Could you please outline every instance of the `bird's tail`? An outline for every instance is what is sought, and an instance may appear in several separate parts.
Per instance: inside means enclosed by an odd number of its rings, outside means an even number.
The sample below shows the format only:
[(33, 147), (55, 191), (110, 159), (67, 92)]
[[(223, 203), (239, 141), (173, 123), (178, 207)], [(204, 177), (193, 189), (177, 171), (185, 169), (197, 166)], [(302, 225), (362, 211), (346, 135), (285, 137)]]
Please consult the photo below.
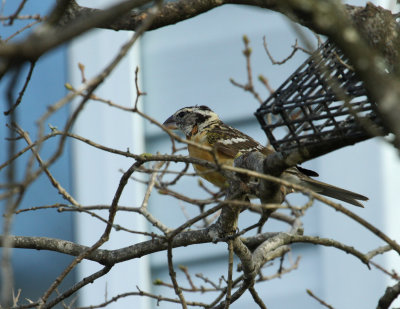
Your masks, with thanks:
[(368, 197), (362, 195), (354, 192), (337, 187), (311, 178), (305, 178), (301, 177), (301, 184), (306, 187), (322, 195), (334, 198), (359, 207), (365, 207), (357, 200), (367, 201)]

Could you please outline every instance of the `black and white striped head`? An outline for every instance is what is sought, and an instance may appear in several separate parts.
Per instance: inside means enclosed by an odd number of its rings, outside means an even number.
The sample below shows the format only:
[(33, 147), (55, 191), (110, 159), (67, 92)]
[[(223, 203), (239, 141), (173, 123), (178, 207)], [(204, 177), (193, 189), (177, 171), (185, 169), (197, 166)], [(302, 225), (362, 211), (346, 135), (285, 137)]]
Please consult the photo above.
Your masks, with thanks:
[(219, 121), (218, 115), (212, 111), (209, 107), (202, 105), (200, 106), (185, 107), (180, 109), (167, 119), (163, 124), (165, 126), (170, 129), (178, 129), (182, 131), (186, 136), (191, 136), (194, 130), (200, 131), (206, 126), (215, 121)]

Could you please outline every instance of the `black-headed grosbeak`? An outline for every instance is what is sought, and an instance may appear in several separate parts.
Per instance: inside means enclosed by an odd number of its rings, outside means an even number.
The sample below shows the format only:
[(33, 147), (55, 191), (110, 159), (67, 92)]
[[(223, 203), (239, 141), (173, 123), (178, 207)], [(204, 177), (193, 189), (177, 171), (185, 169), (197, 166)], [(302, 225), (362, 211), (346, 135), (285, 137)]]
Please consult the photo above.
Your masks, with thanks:
[[(184, 133), (187, 139), (201, 145), (208, 146), (212, 148), (219, 162), (225, 164), (233, 166), (235, 158), (241, 155), (249, 152), (258, 151), (266, 155), (273, 153), (273, 151), (262, 145), (247, 135), (236, 129), (227, 125), (221, 121), (216, 113), (206, 106), (194, 106), (181, 108), (171, 116), (164, 122), (164, 126), (170, 129), (178, 129)], [(368, 200), (368, 198), (362, 195), (334, 186), (313, 179), (309, 176), (319, 176), (315, 172), (297, 166), (289, 168), (282, 173), (281, 177), (309, 188), (320, 194), (330, 197), (358, 206), (362, 207), (364, 206), (356, 200)], [(202, 177), (213, 184), (221, 188), (225, 188), (228, 184), (227, 180), (222, 174), (199, 165), (194, 165), (196, 172)], [(195, 158), (206, 160), (211, 162), (215, 162), (213, 154), (208, 151), (189, 144), (188, 147), (189, 156)], [(282, 188), (282, 194), (291, 193)]]

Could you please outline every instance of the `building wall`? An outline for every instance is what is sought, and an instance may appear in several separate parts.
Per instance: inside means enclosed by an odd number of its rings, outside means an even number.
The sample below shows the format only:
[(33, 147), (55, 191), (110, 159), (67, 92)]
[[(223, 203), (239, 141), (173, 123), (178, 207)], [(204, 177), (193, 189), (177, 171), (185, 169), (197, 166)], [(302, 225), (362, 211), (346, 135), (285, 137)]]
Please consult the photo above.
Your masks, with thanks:
[[(15, 111), (18, 124), (29, 133), (32, 140), (36, 138), (38, 129), (35, 121), (46, 112), (48, 106), (66, 94), (64, 86), (67, 76), (66, 47), (56, 49), (43, 57), (36, 64), (34, 72), (21, 104)], [(13, 269), (15, 280), (15, 291), (21, 288), (21, 299), (25, 301), (25, 298), (34, 300), (41, 296), (60, 273), (61, 270), (69, 264), (72, 258), (68, 256), (46, 251), (39, 251), (19, 249), (12, 250)], [(68, 212), (59, 213), (55, 210), (51, 211), (38, 210), (15, 214), (11, 232), (15, 235), (52, 237), (68, 240), (74, 240), (75, 232), (73, 222), (73, 214)], [(47, 176), (43, 174), (36, 181), (26, 192), (19, 209), (65, 202), (48, 180)], [(1, 109), (0, 120), (0, 161), (4, 162), (7, 157), (8, 142), (4, 139), (9, 135), (9, 129), (4, 125), (10, 122), (10, 117), (3, 114), (2, 112), (8, 110), (6, 97), (9, 80), (8, 75), (0, 82), (0, 105)], [(71, 191), (71, 166), (70, 145), (67, 141), (64, 153), (50, 169), (51, 172), (66, 190)], [(22, 13), (27, 15), (39, 13), (45, 15), (54, 2), (49, 0), (27, 2)], [(25, 176), (25, 167), (32, 153), (28, 152), (16, 161), (16, 181), (21, 181)], [(59, 112), (50, 118), (49, 123), (56, 127), (61, 127), (65, 122), (69, 113), (68, 108), (64, 108)], [(13, 26), (9, 27), (1, 25), (1, 38), (5, 39), (19, 29), (24, 22), (15, 21)], [(59, 138), (48, 142), (41, 152), (42, 158), (48, 158), (57, 148)], [(3, 14), (7, 16), (16, 11), (19, 1), (7, 1)], [(22, 88), (29, 66), (25, 66), (22, 71), (23, 78), (15, 87), (14, 97), (17, 98), (19, 92)], [(71, 272), (60, 289), (71, 286), (75, 281), (75, 272)], [(5, 168), (0, 173), (0, 183), (7, 183)], [(17, 150), (24, 148), (27, 144), (20, 139), (17, 143)], [(0, 204), (0, 209), (5, 209), (5, 203), (3, 200)], [(26, 33), (16, 36), (16, 40), (22, 38)], [(3, 220), (0, 220), (0, 229), (3, 230)], [(46, 127), (46, 133), (50, 131), (49, 127)], [(31, 21), (26, 21), (27, 25)]]
[[(99, 90), (98, 94), (119, 104), (131, 106), (135, 96), (133, 85), (134, 68), (138, 63), (141, 73), (142, 90), (147, 93), (142, 102), (144, 111), (161, 123), (180, 107), (198, 104), (207, 105), (214, 109), (223, 120), (245, 132), (264, 144), (266, 139), (253, 115), (259, 104), (252, 96), (231, 85), (228, 78), (244, 83), (246, 76), (242, 37), (245, 33), (250, 39), (253, 51), (252, 60), (254, 75), (263, 74), (268, 78), (272, 87), (277, 88), (307, 56), (300, 54), (283, 66), (272, 66), (263, 50), (262, 39), (265, 34), (271, 52), (279, 60), (290, 53), (295, 36), (292, 26), (280, 15), (254, 8), (227, 5), (182, 23), (146, 33), (140, 43)], [(319, 304), (305, 293), (306, 287), (336, 308), (364, 308), (376, 303), (388, 283), (387, 278), (373, 268), (370, 272), (353, 257), (333, 249), (306, 245), (295, 245), (289, 260), (301, 256), (299, 269), (279, 279), (257, 285), (257, 289), (269, 308), (320, 308)], [(398, 164), (390, 149), (377, 139), (348, 147), (303, 165), (319, 172), (321, 180), (362, 193), (370, 197), (364, 209), (349, 208), (393, 237), (398, 233), (392, 214), (396, 213), (397, 198), (393, 181), (397, 181), (395, 170)], [(108, 146), (124, 149), (128, 148), (135, 152), (166, 153), (170, 151), (170, 139), (155, 126), (124, 113), (89, 104), (75, 127), (76, 132)], [(126, 169), (132, 162), (100, 153), (80, 143), (74, 143), (74, 188), (80, 203), (87, 204), (103, 202), (111, 199), (120, 178), (119, 168)], [(166, 267), (166, 251), (146, 258), (121, 264), (104, 279), (84, 289), (80, 296), (82, 304), (88, 305), (102, 301), (106, 289), (109, 297), (121, 292), (135, 290), (136, 284), (157, 294), (166, 293), (173, 297), (175, 293), (149, 284), (158, 277), (168, 282), (168, 271)], [(304, 220), (306, 234), (337, 239), (366, 252), (382, 244), (377, 238), (358, 225), (324, 205), (316, 203), (307, 213)], [(85, 64), (88, 76), (93, 75), (106, 65), (112, 56), (130, 34), (100, 30), (92, 32), (71, 44), (69, 51), (70, 81), (79, 84), (80, 76), (76, 66), (78, 61)], [(204, 244), (174, 250), (174, 262), (188, 267), (191, 274), (200, 273), (216, 280), (222, 275), (227, 276), (227, 250), (224, 244)], [(151, 213), (172, 228), (178, 226), (197, 213), (194, 207), (154, 193), (150, 200)], [(89, 244), (98, 237), (104, 227), (90, 218), (79, 216), (76, 221), (78, 243)], [(122, 232), (113, 232), (113, 236), (106, 248), (115, 248), (138, 242), (141, 238)], [(181, 192), (190, 192), (191, 197), (200, 197), (205, 195), (197, 186), (197, 178), (187, 177), (175, 189)], [(133, 185), (126, 192), (123, 203), (136, 206), (141, 201), (142, 187)], [(139, 217), (123, 215), (117, 218), (117, 223), (135, 227), (145, 224)], [(99, 268), (93, 263), (83, 262), (78, 275), (82, 277)], [(240, 228), (248, 225), (258, 219), (250, 213), (242, 213), (240, 220)], [(288, 228), (271, 220), (264, 229), (270, 231), (284, 231)], [(252, 302), (251, 296), (247, 294), (231, 307), (240, 308)], [(144, 299), (133, 298), (110, 305), (115, 308), (130, 304), (136, 304)], [(141, 308), (156, 308), (156, 302), (141, 302)], [(268, 92), (254, 79), (262, 97), (266, 97)], [(280, 265), (276, 261), (265, 273), (273, 273)], [(210, 296), (206, 294), (192, 297), (205, 302)], [(391, 268), (390, 259), (380, 259), (381, 264)], [(176, 308), (176, 305), (163, 302), (161, 308)], [(298, 195), (291, 198), (293, 203), (305, 201)], [(178, 270), (178, 279), (185, 280)]]

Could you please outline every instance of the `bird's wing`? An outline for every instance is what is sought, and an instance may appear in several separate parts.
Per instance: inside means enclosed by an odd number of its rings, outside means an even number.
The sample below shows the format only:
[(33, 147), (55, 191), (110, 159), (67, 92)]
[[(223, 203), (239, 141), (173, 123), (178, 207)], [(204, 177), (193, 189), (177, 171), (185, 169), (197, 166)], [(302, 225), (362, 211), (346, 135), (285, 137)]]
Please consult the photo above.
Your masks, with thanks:
[[(274, 151), (262, 145), (247, 135), (240, 131), (221, 122), (221, 123), (212, 127), (207, 134), (207, 140), (209, 144), (221, 154), (222, 154), (233, 159), (243, 154), (254, 151), (259, 151), (265, 155), (272, 154)], [(315, 172), (296, 165), (285, 170), (284, 174), (293, 176), (299, 180), (309, 179), (309, 176), (320, 176)]]
[(222, 123), (217, 125), (216, 125), (208, 131), (207, 136), (207, 140), (210, 145), (219, 152), (224, 155), (229, 157), (234, 158), (242, 154), (253, 151), (259, 151), (268, 154), (268, 149), (247, 135), (238, 130), (235, 129)]

